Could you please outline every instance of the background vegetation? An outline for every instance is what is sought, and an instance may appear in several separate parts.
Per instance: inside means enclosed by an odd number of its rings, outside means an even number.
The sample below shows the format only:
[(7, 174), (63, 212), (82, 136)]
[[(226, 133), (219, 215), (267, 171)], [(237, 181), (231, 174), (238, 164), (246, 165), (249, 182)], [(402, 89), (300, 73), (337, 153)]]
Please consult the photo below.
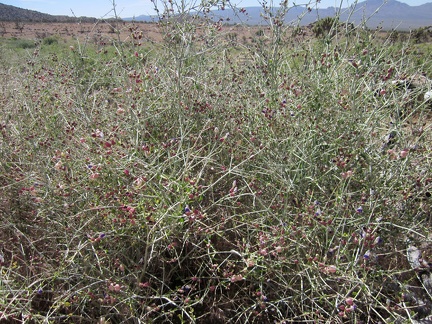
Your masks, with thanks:
[[(0, 196), (0, 280), (0, 322), (5, 323), (152, 323), (325, 323), (396, 323), (426, 320), (432, 309), (430, 276), (431, 244), (431, 106), (423, 94), (431, 88), (427, 78), (432, 76), (430, 44), (416, 44), (408, 33), (405, 38), (378, 38), (379, 33), (333, 20), (324, 21), (315, 38), (300, 29), (286, 28), (281, 22), (288, 5), (268, 17), (268, 24), (250, 43), (227, 35), (222, 22), (208, 22), (201, 16), (190, 15), (192, 9), (167, 3), (158, 26), (165, 37), (161, 44), (146, 43), (138, 25), (128, 24), (130, 36), (126, 41), (115, 37), (108, 43), (73, 42), (67, 45), (53, 37), (37, 43), (2, 39), (1, 53)], [(209, 6), (203, 5), (198, 10), (205, 13)]]

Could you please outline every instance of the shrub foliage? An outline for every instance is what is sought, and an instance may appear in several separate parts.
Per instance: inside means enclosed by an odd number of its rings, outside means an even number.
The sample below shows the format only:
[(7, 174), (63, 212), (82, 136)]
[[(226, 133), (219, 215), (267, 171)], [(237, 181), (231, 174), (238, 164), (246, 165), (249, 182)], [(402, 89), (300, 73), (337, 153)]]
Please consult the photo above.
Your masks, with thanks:
[[(423, 319), (429, 315), (432, 303), (426, 282), (430, 244), (431, 136), (430, 107), (420, 94), (431, 86), (425, 83), (413, 89), (397, 86), (394, 80), (409, 80), (423, 72), (430, 76), (431, 68), (410, 54), (413, 44), (388, 41), (369, 31), (339, 28), (334, 21), (322, 27), (328, 36), (325, 40), (306, 37), (299, 43), (282, 24), (270, 20), (269, 29), (260, 29), (260, 41), (250, 43), (226, 37), (229, 28), (196, 15), (181, 19), (168, 15), (157, 24), (165, 36), (162, 44), (147, 43), (137, 25), (129, 24), (131, 36), (126, 42), (118, 39), (98, 47), (77, 43), (61, 50), (56, 39), (37, 44), (34, 53), (13, 54), (14, 49), (0, 49), (12, 59), (2, 63), (1, 111), (0, 172), (1, 254), (0, 321), (72, 323), (143, 323), (264, 323), (353, 322), (373, 323)], [(414, 262), (410, 256), (418, 250), (424, 254)]]

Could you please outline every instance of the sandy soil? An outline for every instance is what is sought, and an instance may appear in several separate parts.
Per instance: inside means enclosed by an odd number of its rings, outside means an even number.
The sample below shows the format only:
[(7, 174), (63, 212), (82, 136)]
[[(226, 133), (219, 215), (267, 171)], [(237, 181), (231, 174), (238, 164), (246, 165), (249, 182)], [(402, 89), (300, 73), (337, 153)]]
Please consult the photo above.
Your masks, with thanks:
[(115, 25), (107, 22), (89, 23), (46, 23), (24, 22), (17, 23), (13, 22), (0, 22), (0, 36), (7, 38), (30, 39), (42, 39), (51, 36), (57, 36), (67, 40), (91, 38), (112, 38), (117, 36), (114, 30), (119, 30), (121, 39), (124, 40), (131, 35), (130, 28), (137, 28), (142, 31), (146, 38), (157, 41), (161, 37), (156, 24), (150, 23), (139, 23), (134, 25), (130, 23), (118, 23)]
[[(85, 23), (61, 23), (13, 22), (0, 22), (0, 37), (8, 38), (27, 39), (42, 39), (51, 36), (57, 36), (67, 41), (79, 39), (102, 40), (110, 39), (118, 37), (114, 30), (119, 30), (121, 41), (130, 38), (133, 31), (139, 32), (142, 31), (142, 41), (159, 42), (162, 38), (162, 34), (156, 23), (138, 23), (122, 22), (115, 25), (111, 22)], [(258, 29), (263, 29), (263, 27), (255, 26), (242, 27), (225, 25), (219, 31), (225, 34), (227, 39), (233, 40), (233, 34), (236, 41), (245, 42), (250, 42), (256, 35)]]

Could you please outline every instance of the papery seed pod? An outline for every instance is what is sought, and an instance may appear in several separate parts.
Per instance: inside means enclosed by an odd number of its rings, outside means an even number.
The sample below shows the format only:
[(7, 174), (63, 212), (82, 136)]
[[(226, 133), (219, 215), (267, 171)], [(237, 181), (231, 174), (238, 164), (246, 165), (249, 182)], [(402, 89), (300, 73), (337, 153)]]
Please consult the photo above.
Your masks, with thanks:
[(378, 236), (378, 237), (375, 238), (374, 243), (376, 245), (381, 244), (383, 242), (382, 238)]
[(409, 151), (406, 149), (402, 150), (399, 154), (400, 158), (405, 158), (408, 154)]
[(371, 252), (369, 249), (368, 252), (367, 250), (363, 256), (364, 259), (369, 260), (371, 256)]

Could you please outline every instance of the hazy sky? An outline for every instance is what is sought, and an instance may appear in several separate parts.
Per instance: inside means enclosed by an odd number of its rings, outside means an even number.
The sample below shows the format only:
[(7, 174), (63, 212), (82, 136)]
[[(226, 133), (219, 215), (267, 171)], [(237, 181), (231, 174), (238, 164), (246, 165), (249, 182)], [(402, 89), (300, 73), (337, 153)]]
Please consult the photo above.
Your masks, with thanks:
[[(0, 0), (1, 3), (38, 11), (45, 13), (56, 15), (67, 15), (71, 16), (72, 12), (77, 16), (85, 16), (101, 18), (102, 17), (112, 17), (112, 8), (113, 0)], [(149, 0), (115, 0), (117, 13), (122, 18), (137, 16), (144, 14), (154, 14), (153, 3)], [(339, 7), (342, 2), (342, 7), (347, 7), (356, 0), (321, 0), (319, 6), (325, 8), (330, 6)], [(231, 3), (237, 3), (239, 7), (258, 6), (261, 0), (231, 0)], [(431, 2), (432, 0), (397, 0), (413, 6)], [(302, 0), (289, 0), (288, 4), (304, 4), (316, 1)], [(280, 0), (273, 0), (276, 7)], [(266, 0), (269, 4), (271, 0)], [(359, 3), (364, 0), (358, 0)], [(160, 2), (164, 0), (156, 0)]]

